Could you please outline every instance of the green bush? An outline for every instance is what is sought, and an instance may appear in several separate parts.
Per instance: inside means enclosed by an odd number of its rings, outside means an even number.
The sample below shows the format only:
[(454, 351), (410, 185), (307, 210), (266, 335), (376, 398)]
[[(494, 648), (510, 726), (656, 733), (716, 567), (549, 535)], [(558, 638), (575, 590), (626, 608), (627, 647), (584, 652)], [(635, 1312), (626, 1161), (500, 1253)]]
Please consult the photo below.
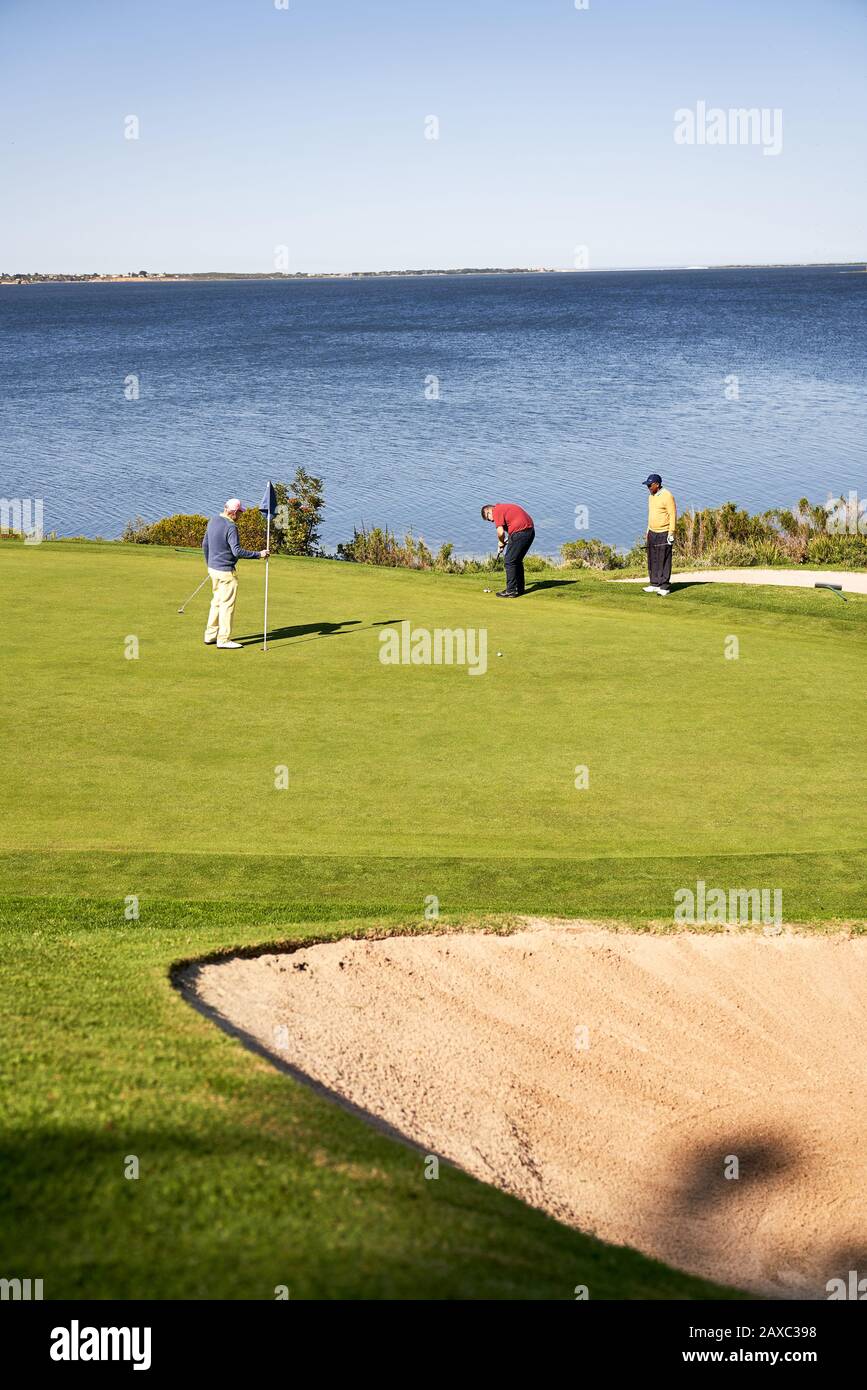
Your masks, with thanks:
[(419, 569), (430, 569), (434, 567), (433, 556), (422, 539), (416, 539), (410, 531), (401, 543), (387, 528), (374, 527), (369, 530), (362, 525), (361, 530), (354, 528), (352, 541), (337, 545), (338, 558), (353, 562), (390, 567), (403, 567)]
[(450, 566), (450, 572), (458, 574), (487, 574), (498, 570), (502, 571), (502, 561), (495, 552), (480, 558), (472, 557), (453, 560)]
[(744, 541), (722, 538), (709, 545), (701, 557), (703, 565), (709, 568), (734, 568), (753, 567), (758, 564), (755, 547)]
[[(828, 509), (802, 498), (794, 509), (776, 509), (754, 516), (729, 501), (720, 507), (682, 513), (677, 520), (675, 557), (679, 565), (702, 565), (711, 568), (794, 565), (806, 563), (867, 568), (867, 535), (828, 534)], [(386, 528), (354, 528), (352, 540), (337, 546), (338, 557), (352, 562), (462, 574), (491, 573), (502, 564), (495, 555), (463, 559), (455, 557), (453, 543), (445, 542), (434, 557), (424, 540), (409, 533), (400, 541)], [(295, 555), (321, 555), (319, 532), (324, 505), (323, 482), (298, 467), (291, 488), (275, 483), (278, 511), (271, 527), (271, 551)], [(200, 546), (207, 522), (206, 516), (178, 514), (149, 524), (140, 517), (127, 523), (122, 539), (128, 543), (188, 547)], [(645, 542), (642, 536), (625, 556), (598, 538), (572, 540), (561, 545), (561, 566), (609, 572), (646, 565)], [(256, 508), (238, 517), (239, 538), (244, 549), (259, 550), (265, 547), (266, 521)], [(525, 559), (525, 568), (534, 574), (553, 567), (550, 559), (534, 553)]]
[(627, 554), (622, 557), (622, 568), (640, 568), (646, 566), (647, 557), (645, 537), (640, 537), (634, 544)]
[[(502, 561), (494, 554), (479, 558), (455, 558), (453, 543), (445, 542), (434, 557), (423, 540), (408, 533), (402, 542), (386, 528), (354, 528), (352, 541), (337, 545), (338, 558), (361, 563), (385, 566), (432, 570), (453, 574), (489, 573), (502, 568)], [(525, 559), (525, 569), (530, 572), (540, 572), (551, 568), (551, 563), (545, 556), (531, 555)]]
[(139, 516), (126, 523), (121, 537), (122, 541), (128, 543), (145, 544), (149, 543), (148, 536), (151, 524)]
[(291, 488), (282, 483), (275, 484), (278, 511), (271, 528), (271, 549), (279, 553), (311, 556), (321, 554), (320, 541), (320, 530), (324, 501), (324, 486), (322, 480), (309, 474), (300, 466), (296, 469)]
[[(127, 524), (122, 537), (123, 541), (132, 543), (195, 548), (201, 546), (209, 518), (199, 514), (176, 514), (148, 524), (140, 518)], [(261, 550), (265, 544), (265, 523), (262, 514), (256, 510), (242, 513), (238, 520), (239, 539), (243, 548)]]
[(605, 571), (623, 568), (625, 563), (623, 557), (611, 546), (595, 538), (576, 540), (564, 543), (560, 549), (563, 565), (568, 568), (587, 568)]
[(857, 535), (826, 535), (814, 536), (808, 543), (807, 552), (807, 559), (810, 563), (829, 565), (867, 567), (867, 536)]
[[(720, 507), (682, 513), (677, 520), (675, 558), (678, 564), (712, 568), (785, 566), (808, 563), (867, 567), (867, 537), (856, 535), (832, 535), (827, 532), (829, 509), (802, 497), (793, 509), (774, 509), (755, 516), (730, 501)], [(560, 548), (564, 566), (596, 569), (607, 572), (627, 568), (642, 569), (646, 564), (645, 541), (642, 536), (626, 555), (620, 555), (614, 548), (597, 539), (569, 541)]]
[(802, 497), (795, 508), (770, 510), (754, 517), (730, 502), (719, 508), (687, 512), (678, 518), (676, 532), (677, 552), (679, 560), (704, 564), (710, 567), (796, 565), (805, 563), (842, 564), (867, 566), (867, 537), (828, 534), (829, 509)]
[(175, 514), (152, 523), (138, 543), (169, 546), (190, 547), (201, 546), (208, 520), (205, 516), (197, 514)]
[[(272, 552), (296, 555), (319, 555), (319, 529), (324, 506), (323, 483), (300, 467), (295, 472), (291, 490), (284, 482), (274, 484), (278, 511), (271, 523), (270, 542)], [(188, 547), (200, 547), (209, 518), (199, 514), (177, 514), (148, 524), (141, 516), (127, 523), (121, 539), (127, 543)], [(266, 543), (266, 517), (256, 508), (249, 508), (240, 515), (237, 522), (241, 547), (251, 550), (262, 550)]]

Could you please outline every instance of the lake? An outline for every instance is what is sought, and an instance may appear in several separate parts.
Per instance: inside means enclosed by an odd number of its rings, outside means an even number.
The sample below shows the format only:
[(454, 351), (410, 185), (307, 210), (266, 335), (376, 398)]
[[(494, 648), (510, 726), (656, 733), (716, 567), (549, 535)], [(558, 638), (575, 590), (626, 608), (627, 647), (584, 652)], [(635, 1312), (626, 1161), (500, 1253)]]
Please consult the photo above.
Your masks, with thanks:
[[(867, 488), (864, 460), (867, 274), (826, 267), (814, 268), (408, 277), (385, 279), (16, 286), (0, 289), (0, 424), (3, 442), (2, 495), (43, 498), (45, 528), (63, 535), (117, 536), (130, 517), (217, 511), (230, 494), (257, 505), (267, 480), (289, 481), (298, 463), (324, 478), (327, 504), (322, 538), (330, 550), (363, 523), (413, 531), (435, 546), (450, 539), (461, 553), (486, 551), (493, 539), (478, 510), (486, 501), (517, 500), (534, 515), (542, 553), (584, 534), (627, 546), (644, 530), (647, 471), (660, 471), (682, 508), (734, 501), (755, 511)], [(576, 506), (589, 509), (588, 528), (576, 531)]]

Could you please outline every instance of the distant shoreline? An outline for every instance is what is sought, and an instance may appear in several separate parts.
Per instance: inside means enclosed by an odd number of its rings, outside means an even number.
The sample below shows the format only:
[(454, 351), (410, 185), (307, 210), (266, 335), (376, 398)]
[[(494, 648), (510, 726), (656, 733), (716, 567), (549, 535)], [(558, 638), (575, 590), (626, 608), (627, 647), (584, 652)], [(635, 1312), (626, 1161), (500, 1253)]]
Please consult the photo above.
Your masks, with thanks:
[(299, 272), (293, 273), (271, 272), (201, 272), (157, 274), (80, 276), (39, 274), (29, 277), (0, 275), (0, 285), (45, 284), (120, 284), (258, 282), (293, 282), (309, 280), (351, 280), (420, 277), (477, 276), (484, 275), (495, 276), (563, 273), (541, 268), (473, 268), (450, 270), (416, 270), (360, 272)]
[(96, 276), (35, 273), (31, 275), (0, 274), (0, 287), (48, 284), (139, 284), (272, 282), (285, 283), (305, 281), (467, 277), (520, 275), (576, 275), (667, 273), (695, 273), (735, 270), (808, 269), (835, 269), (850, 273), (867, 273), (867, 266), (860, 262), (737, 263), (714, 265), (586, 268), (581, 270), (549, 267), (477, 268), (335, 272), (203, 272)]

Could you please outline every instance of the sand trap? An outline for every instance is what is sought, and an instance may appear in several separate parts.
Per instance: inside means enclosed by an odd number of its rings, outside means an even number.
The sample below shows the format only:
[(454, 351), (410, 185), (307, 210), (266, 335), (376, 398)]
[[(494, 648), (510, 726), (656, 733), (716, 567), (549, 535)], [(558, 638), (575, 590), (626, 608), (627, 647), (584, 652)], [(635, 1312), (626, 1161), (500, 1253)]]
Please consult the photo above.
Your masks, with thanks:
[[(730, 583), (795, 587), (814, 587), (816, 583), (829, 583), (841, 586), (847, 592), (867, 594), (867, 573), (819, 571), (799, 569), (770, 569), (744, 568), (700, 571), (684, 571), (672, 574), (672, 585), (700, 582)], [(647, 584), (647, 577), (616, 580), (612, 582)], [(834, 595), (828, 595), (832, 602)]]
[[(583, 925), (530, 924), (512, 937), (466, 934), (343, 942), (186, 969), (181, 985), (198, 1006), (296, 1072), (312, 1079), (428, 1151), (606, 1241), (633, 1246), (676, 1267), (770, 1296), (826, 1297), (826, 1281), (854, 1269), (867, 1275), (867, 939), (738, 933), (655, 936), (608, 932)], [(728, 1155), (738, 1159), (740, 1178), (725, 1178)]]

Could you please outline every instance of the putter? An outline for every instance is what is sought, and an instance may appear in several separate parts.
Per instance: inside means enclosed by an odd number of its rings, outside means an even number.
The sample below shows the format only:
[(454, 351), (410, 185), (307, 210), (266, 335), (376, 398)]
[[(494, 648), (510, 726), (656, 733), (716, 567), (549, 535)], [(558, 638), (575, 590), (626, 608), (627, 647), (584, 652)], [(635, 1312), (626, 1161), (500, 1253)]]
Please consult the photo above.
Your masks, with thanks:
[(177, 611), (179, 614), (183, 614), (186, 607), (198, 593), (208, 580), (210, 576), (206, 576), (196, 589)]

